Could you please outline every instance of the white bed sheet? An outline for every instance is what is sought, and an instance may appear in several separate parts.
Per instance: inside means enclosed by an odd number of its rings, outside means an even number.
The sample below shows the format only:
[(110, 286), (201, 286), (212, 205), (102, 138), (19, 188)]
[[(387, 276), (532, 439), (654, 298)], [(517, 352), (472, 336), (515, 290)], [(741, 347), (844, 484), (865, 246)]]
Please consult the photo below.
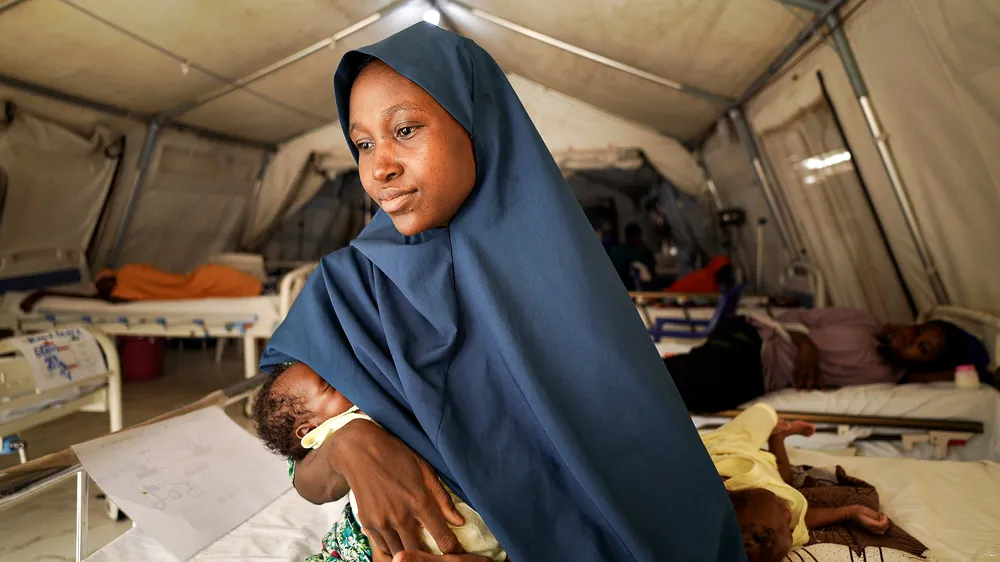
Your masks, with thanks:
[[(320, 553), (322, 538), (341, 516), (346, 499), (321, 506), (315, 506), (300, 498), (294, 490), (290, 490), (267, 507), (192, 558), (193, 561), (242, 562), (249, 560), (262, 561), (300, 561), (311, 555)], [(133, 528), (87, 558), (87, 562), (178, 562), (176, 558), (153, 538), (147, 535), (139, 528)]]
[[(1000, 539), (997, 534), (1000, 523), (1000, 464), (992, 462), (958, 462), (835, 456), (819, 452), (791, 449), (790, 454), (793, 463), (820, 466), (842, 465), (849, 473), (872, 483), (879, 491), (882, 508), (894, 521), (924, 543), (941, 562), (968, 562), (975, 553)], [(292, 490), (196, 556), (195, 561), (300, 560), (319, 551), (321, 538), (339, 517), (344, 503), (314, 506), (304, 501)], [(154, 562), (175, 562), (175, 558), (154, 540), (137, 529), (132, 529), (87, 559), (92, 562), (121, 562), (139, 560)]]
[[(973, 437), (963, 446), (955, 449), (954, 460), (987, 460), (1000, 461), (1000, 391), (984, 385), (977, 389), (959, 389), (949, 382), (896, 385), (885, 384), (850, 387), (832, 391), (799, 392), (791, 389), (769, 394), (753, 402), (766, 402), (779, 411), (794, 411), (821, 413), (938, 419), (960, 419), (978, 421), (984, 423), (984, 433)], [(795, 442), (799, 446), (805, 446), (806, 440)], [(873, 447), (871, 452), (876, 452), (877, 447)], [(862, 452), (866, 452), (862, 443)]]
[(989, 461), (973, 462), (927, 461), (911, 459), (889, 459), (869, 457), (846, 457), (829, 455), (820, 452), (791, 449), (790, 454), (791, 463), (818, 466), (843, 466), (849, 473), (874, 485), (879, 493), (882, 510), (901, 527), (926, 545), (940, 562), (969, 562), (982, 548), (1000, 543), (1000, 464)]

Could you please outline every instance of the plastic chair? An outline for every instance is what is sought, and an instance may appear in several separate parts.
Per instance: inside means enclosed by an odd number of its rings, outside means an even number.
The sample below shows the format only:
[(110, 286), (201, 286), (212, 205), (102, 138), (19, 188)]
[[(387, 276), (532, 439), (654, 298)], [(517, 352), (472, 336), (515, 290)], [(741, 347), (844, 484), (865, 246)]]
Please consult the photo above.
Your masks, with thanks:
[[(655, 342), (659, 343), (662, 338), (687, 339), (706, 339), (720, 322), (735, 315), (739, 304), (740, 296), (747, 284), (740, 284), (724, 294), (716, 308), (711, 319), (707, 320), (680, 318), (657, 318), (653, 327), (649, 329), (650, 334)], [(664, 329), (668, 325), (687, 326), (689, 330)]]

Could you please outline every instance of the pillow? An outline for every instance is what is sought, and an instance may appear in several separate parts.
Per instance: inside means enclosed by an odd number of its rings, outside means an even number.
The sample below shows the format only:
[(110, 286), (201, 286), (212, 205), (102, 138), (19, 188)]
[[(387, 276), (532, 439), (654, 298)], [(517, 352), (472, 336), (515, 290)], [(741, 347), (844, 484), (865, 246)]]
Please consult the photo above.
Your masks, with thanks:
[(920, 557), (897, 550), (881, 547), (868, 547), (860, 553), (854, 553), (847, 545), (827, 544), (821, 543), (795, 549), (784, 558), (784, 562), (907, 562), (911, 561), (934, 562), (935, 558), (927, 557)]

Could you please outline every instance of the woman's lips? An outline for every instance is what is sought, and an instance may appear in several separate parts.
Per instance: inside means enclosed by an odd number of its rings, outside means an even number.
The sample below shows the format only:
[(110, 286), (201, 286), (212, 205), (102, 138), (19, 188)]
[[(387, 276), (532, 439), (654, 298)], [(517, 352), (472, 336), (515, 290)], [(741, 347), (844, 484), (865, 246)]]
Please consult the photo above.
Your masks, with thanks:
[(402, 190), (397, 192), (387, 193), (382, 196), (380, 203), (382, 210), (389, 214), (394, 214), (404, 209), (411, 201), (416, 193), (416, 191), (403, 192)]

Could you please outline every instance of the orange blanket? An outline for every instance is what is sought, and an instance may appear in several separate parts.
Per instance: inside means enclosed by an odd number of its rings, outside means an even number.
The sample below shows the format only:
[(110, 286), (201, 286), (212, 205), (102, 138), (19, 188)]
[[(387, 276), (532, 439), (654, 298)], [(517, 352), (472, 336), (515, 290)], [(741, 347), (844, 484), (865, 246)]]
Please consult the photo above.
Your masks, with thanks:
[(203, 265), (186, 274), (175, 274), (162, 271), (150, 265), (132, 264), (123, 267), (116, 271), (105, 270), (98, 275), (98, 279), (110, 276), (115, 276), (115, 284), (111, 294), (112, 298), (129, 301), (251, 297), (260, 295), (262, 291), (262, 282), (256, 277), (228, 266), (216, 265)]

